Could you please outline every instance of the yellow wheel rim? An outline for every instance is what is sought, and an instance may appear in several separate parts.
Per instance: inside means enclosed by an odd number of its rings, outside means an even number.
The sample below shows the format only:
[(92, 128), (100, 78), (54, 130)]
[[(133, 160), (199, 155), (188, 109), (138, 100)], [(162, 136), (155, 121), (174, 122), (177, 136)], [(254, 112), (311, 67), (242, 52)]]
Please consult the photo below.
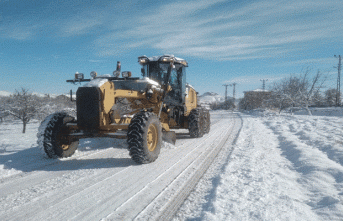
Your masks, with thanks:
[(64, 150), (64, 151), (69, 149), (70, 145), (70, 144), (65, 138), (64, 134), (60, 131), (57, 136), (57, 141), (59, 145), (58, 145), (60, 149)]
[(147, 139), (148, 149), (148, 150), (152, 152), (153, 151), (156, 149), (158, 137), (157, 127), (153, 124), (151, 124), (148, 129)]
[(61, 149), (66, 150), (69, 148), (69, 145), (65, 144), (62, 144), (61, 147)]

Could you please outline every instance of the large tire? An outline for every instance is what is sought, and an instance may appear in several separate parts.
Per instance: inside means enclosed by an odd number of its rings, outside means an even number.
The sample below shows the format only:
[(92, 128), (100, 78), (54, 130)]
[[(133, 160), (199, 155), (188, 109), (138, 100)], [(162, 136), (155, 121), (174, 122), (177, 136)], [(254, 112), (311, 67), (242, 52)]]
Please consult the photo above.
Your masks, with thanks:
[(142, 164), (146, 163), (150, 163), (156, 160), (160, 152), (161, 147), (162, 143), (162, 127), (158, 117), (154, 113), (148, 112), (138, 112), (133, 118), (128, 128), (127, 139), (129, 149), (129, 153), (132, 159), (137, 163)]
[(69, 157), (73, 155), (76, 150), (78, 146), (78, 141), (71, 142), (68, 138), (68, 131), (66, 125), (69, 122), (75, 121), (74, 117), (72, 117), (63, 112), (55, 113), (47, 117), (42, 123), (46, 125), (42, 132), (42, 145), (46, 154), (51, 158), (60, 158)]
[(211, 123), (210, 120), (210, 114), (208, 110), (204, 110), (204, 125), (205, 123), (204, 129), (204, 133), (207, 134), (210, 132)]
[(196, 108), (191, 111), (189, 116), (188, 119), (188, 127), (190, 135), (193, 138), (198, 138), (203, 136), (204, 134), (204, 130), (202, 120), (203, 116), (203, 112), (201, 108)]

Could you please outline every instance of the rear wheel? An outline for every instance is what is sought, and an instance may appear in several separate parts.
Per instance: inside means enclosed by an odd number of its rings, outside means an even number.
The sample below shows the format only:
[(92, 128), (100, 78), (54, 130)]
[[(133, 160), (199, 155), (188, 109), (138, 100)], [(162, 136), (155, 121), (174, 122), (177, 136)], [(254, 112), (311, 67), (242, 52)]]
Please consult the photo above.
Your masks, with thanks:
[(190, 135), (193, 138), (197, 138), (202, 137), (204, 133), (202, 121), (203, 116), (202, 115), (202, 109), (198, 108), (191, 110), (189, 117), (188, 118), (188, 127)]
[(210, 114), (208, 110), (205, 110), (204, 113), (204, 125), (205, 123), (204, 129), (204, 133), (207, 134), (210, 132), (211, 123), (210, 120)]
[(48, 121), (45, 129), (43, 135), (43, 140), (42, 144), (45, 152), (51, 158), (56, 158), (69, 157), (74, 154), (78, 146), (78, 141), (71, 142), (68, 138), (69, 131), (66, 125), (67, 123), (76, 120), (70, 116), (65, 113), (56, 113), (47, 117)]
[(129, 152), (132, 159), (136, 162), (141, 164), (145, 163), (149, 163), (155, 161), (158, 157), (162, 143), (162, 127), (160, 122), (158, 118), (154, 113), (148, 112), (139, 112), (132, 119), (128, 129), (127, 140), (129, 148)]

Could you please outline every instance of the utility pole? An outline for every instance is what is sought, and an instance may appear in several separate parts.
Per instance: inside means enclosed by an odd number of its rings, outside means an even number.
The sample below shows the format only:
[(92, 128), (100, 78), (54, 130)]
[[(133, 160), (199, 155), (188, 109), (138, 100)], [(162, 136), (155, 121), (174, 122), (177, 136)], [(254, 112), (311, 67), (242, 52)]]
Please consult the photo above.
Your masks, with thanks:
[(233, 98), (235, 101), (235, 87), (237, 84), (238, 83), (233, 83), (228, 86), (233, 86)]
[(238, 83), (233, 83), (228, 86), (233, 86), (233, 106), (235, 109), (235, 87), (237, 84)]
[(225, 103), (226, 109), (228, 109), (228, 105), (227, 107), (228, 104), (227, 99), (227, 87), (230, 85), (227, 84), (222, 85), (225, 86)]
[(260, 79), (262, 80), (259, 80), (263, 82), (262, 87), (263, 91), (265, 91), (265, 82), (269, 80), (267, 79)]
[[(337, 68), (338, 70), (337, 84), (336, 99), (336, 106), (340, 106), (341, 105), (340, 102), (341, 104), (340, 99), (340, 80), (341, 64), (341, 55), (339, 55), (338, 58), (339, 60)], [(334, 57), (337, 57), (335, 54)]]
[(225, 84), (221, 86), (225, 86), (225, 103), (227, 103), (227, 88), (229, 85), (228, 84)]

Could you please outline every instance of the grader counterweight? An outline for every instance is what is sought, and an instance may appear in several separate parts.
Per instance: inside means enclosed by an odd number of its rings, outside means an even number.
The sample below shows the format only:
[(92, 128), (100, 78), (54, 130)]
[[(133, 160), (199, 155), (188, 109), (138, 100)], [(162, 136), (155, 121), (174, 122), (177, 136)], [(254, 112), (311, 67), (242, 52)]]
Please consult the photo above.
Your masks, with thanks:
[(210, 131), (210, 116), (209, 111), (197, 105), (197, 94), (193, 87), (186, 83), (186, 68), (188, 64), (185, 60), (170, 55), (152, 57), (142, 56), (137, 59), (141, 65), (142, 79), (131, 77), (131, 72), (121, 72), (121, 63), (117, 62), (117, 69), (113, 72), (113, 76), (109, 75), (98, 76), (96, 72), (91, 71), (91, 79), (84, 79), (84, 74), (76, 73), (74, 79), (66, 82), (88, 82), (77, 90), (76, 97), (77, 115), (76, 119), (62, 112), (50, 115), (41, 124), (39, 136), (46, 153), (50, 158), (69, 157), (74, 153), (78, 146), (78, 141), (83, 138), (96, 137), (107, 137), (127, 139), (129, 154), (136, 163), (149, 163), (155, 161), (159, 155), (163, 140), (175, 144), (176, 135), (174, 129), (188, 129), (191, 137), (201, 137)]

